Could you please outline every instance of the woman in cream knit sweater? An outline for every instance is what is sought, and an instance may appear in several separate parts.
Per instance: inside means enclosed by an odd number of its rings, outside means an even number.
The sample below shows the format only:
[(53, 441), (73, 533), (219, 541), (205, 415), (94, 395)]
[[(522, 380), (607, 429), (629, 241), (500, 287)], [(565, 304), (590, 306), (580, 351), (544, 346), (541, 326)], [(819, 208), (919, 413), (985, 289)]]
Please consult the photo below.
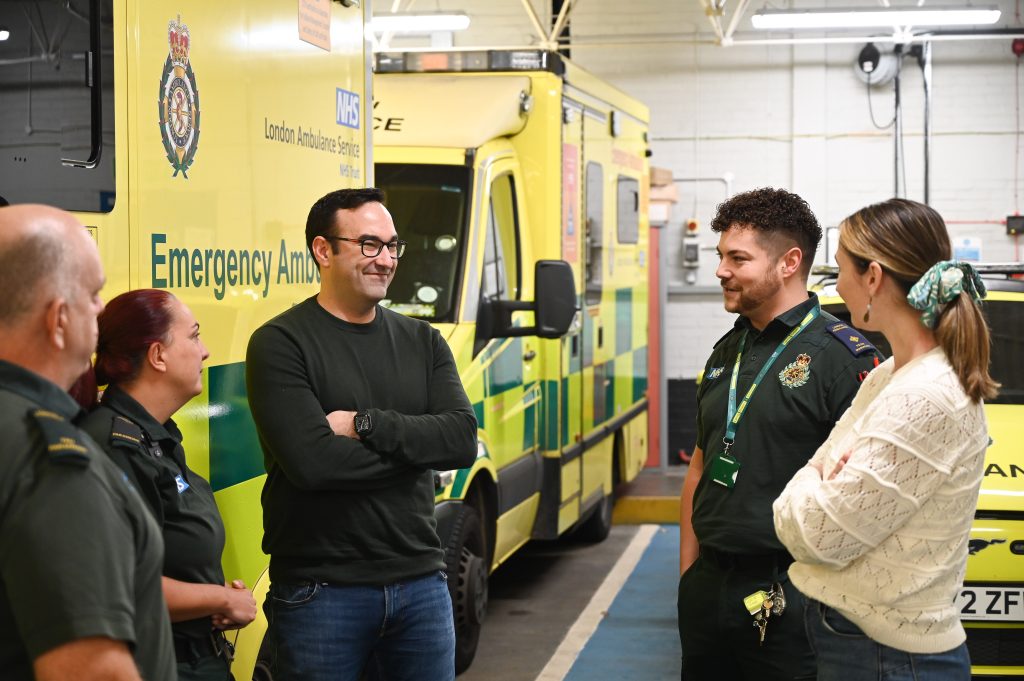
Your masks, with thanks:
[(884, 334), (894, 354), (867, 377), (850, 407), (807, 465), (798, 472), (774, 504), (775, 531), (797, 561), (790, 569), (791, 582), (808, 597), (805, 625), (818, 657), (818, 681), (876, 679), (969, 679), (971, 668), (954, 599), (963, 581), (969, 532), (978, 495), (988, 437), (982, 401), (995, 395), (997, 385), (988, 374), (989, 332), (978, 305), (985, 288), (971, 265), (950, 261), (951, 247), (943, 220), (932, 208), (911, 201), (895, 199), (860, 210), (842, 222), (837, 260), (840, 268), (838, 288), (857, 326)]

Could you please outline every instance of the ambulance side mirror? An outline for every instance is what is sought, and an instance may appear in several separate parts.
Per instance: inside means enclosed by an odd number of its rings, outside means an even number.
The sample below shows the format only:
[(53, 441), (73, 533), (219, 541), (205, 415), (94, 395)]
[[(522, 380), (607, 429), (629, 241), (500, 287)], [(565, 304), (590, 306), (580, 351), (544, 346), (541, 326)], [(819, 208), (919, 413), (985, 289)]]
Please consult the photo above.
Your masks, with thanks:
[[(474, 344), (474, 356), (480, 352), (488, 340), (495, 338), (534, 336), (545, 338), (560, 338), (568, 333), (577, 312), (577, 298), (573, 273), (570, 265), (562, 260), (540, 260), (535, 263), (535, 301), (494, 300), (482, 302), (478, 312), (476, 340)], [(513, 326), (512, 317), (515, 311), (534, 311), (535, 326)]]
[(535, 264), (535, 300), (534, 304), (536, 335), (542, 338), (559, 338), (567, 334), (577, 311), (577, 299), (573, 274), (571, 267), (565, 260), (541, 260)]

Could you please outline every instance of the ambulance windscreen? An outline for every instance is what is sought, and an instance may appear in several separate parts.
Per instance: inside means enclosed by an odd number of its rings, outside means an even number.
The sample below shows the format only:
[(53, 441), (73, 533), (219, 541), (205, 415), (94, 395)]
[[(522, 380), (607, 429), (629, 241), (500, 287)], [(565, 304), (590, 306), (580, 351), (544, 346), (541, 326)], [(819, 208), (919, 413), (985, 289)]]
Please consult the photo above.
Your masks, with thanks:
[(400, 313), (434, 322), (455, 322), (470, 207), (470, 168), (463, 166), (420, 164), (396, 164), (382, 163), (375, 166), (376, 183), (386, 193), (386, 205), (394, 220), (399, 237), (408, 243), (388, 292), (388, 297), (382, 304)]

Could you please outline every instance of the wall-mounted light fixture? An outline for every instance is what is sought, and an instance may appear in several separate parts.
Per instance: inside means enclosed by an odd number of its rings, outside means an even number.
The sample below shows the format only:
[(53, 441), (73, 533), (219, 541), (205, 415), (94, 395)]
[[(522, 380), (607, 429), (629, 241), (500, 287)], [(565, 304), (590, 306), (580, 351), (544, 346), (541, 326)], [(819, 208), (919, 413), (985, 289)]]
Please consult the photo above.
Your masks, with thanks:
[(776, 30), (785, 29), (864, 28), (920, 26), (982, 25), (994, 24), (1002, 14), (996, 7), (961, 7), (957, 8), (923, 7), (902, 8), (890, 7), (851, 9), (820, 9), (760, 10), (752, 15), (751, 22), (756, 29)]
[(371, 22), (371, 28), (374, 33), (428, 33), (448, 31), (465, 30), (470, 26), (470, 17), (464, 13), (449, 13), (394, 14), (382, 14), (374, 15)]
[(0, 26), (0, 41), (7, 41), (10, 37), (10, 31), (6, 27)]

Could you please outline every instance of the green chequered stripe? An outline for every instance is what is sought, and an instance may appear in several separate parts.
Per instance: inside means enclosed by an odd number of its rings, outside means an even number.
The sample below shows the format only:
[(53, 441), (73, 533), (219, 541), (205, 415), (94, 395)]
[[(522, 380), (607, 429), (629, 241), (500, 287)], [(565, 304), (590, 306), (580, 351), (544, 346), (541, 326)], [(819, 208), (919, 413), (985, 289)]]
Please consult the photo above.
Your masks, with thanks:
[[(537, 426), (537, 412), (540, 406), (538, 402), (535, 403), (526, 408), (523, 415), (524, 426), (523, 443), (523, 451), (531, 450), (537, 444), (538, 431)], [(528, 395), (533, 396), (532, 390), (536, 387), (538, 382), (532, 382), (524, 387), (524, 400)]]
[(616, 290), (616, 342), (615, 351), (618, 356), (632, 350), (633, 318), (633, 292), (631, 288)]
[(635, 403), (644, 397), (648, 386), (648, 346), (643, 347), (633, 351), (633, 402)]
[(210, 367), (208, 371), (209, 397), (210, 483), (214, 492), (265, 474), (264, 459), (248, 404), (245, 377), (245, 364), (240, 362), (231, 364)]
[(477, 421), (478, 427), (480, 429), (485, 429), (485, 418), (484, 401), (479, 401), (472, 404)]

